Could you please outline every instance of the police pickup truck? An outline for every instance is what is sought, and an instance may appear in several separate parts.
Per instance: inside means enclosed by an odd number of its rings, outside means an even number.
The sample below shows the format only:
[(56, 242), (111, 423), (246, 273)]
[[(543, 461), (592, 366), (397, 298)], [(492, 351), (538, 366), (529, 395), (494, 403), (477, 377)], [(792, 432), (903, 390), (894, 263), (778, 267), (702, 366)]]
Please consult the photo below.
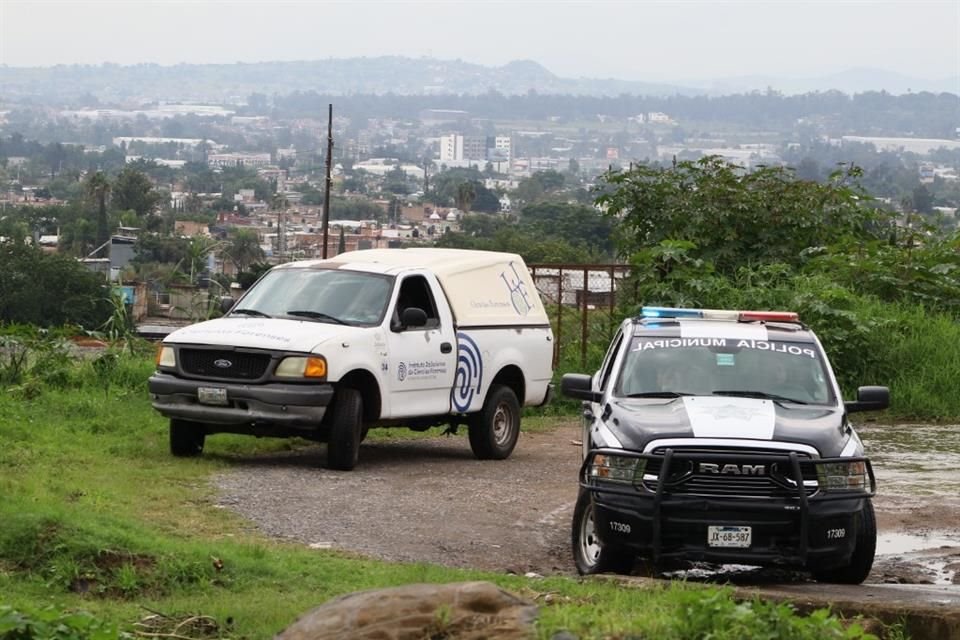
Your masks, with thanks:
[(875, 490), (874, 472), (848, 416), (854, 412), (887, 408), (890, 396), (887, 387), (860, 386), (856, 401), (844, 401), (829, 362), (815, 334), (792, 313), (681, 309), (645, 306), (639, 317), (623, 321), (596, 375), (566, 374), (560, 383), (563, 394), (584, 401), (583, 462), (572, 530), (573, 555), (579, 573), (629, 572), (638, 556), (658, 565), (694, 561), (792, 567), (810, 571), (820, 582), (861, 583), (871, 571), (876, 543), (876, 525), (871, 499)]
[(148, 380), (153, 407), (169, 419), (170, 450), (176, 457), (201, 454), (207, 435), (226, 432), (259, 436), (300, 437), (327, 443), (327, 466), (348, 471), (357, 464), (360, 444), (371, 425), (400, 426), (422, 431), (434, 425), (467, 425), (471, 450), (480, 459), (504, 459), (512, 453), (519, 434), (522, 406), (545, 404), (551, 389), (553, 340), (550, 324), (527, 267), (519, 255), (496, 252), (419, 248), (353, 251), (328, 259), (287, 263), (270, 269), (239, 301), (224, 300), (230, 308), (224, 317), (179, 329), (165, 338), (158, 351), (157, 372)]

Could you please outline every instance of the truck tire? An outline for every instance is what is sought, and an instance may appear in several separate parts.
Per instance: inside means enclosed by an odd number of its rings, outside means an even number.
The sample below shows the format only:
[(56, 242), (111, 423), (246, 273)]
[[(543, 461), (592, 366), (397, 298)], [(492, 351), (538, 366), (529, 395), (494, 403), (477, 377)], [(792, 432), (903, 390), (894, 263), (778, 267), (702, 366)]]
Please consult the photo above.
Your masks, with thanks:
[(572, 546), (574, 561), (579, 575), (587, 575), (603, 573), (613, 573), (629, 575), (635, 560), (633, 554), (623, 550), (602, 545), (596, 535), (593, 504), (590, 492), (581, 489), (575, 507), (572, 526)]
[(867, 497), (862, 511), (856, 538), (855, 546), (849, 565), (822, 571), (813, 571), (816, 581), (841, 584), (860, 584), (867, 578), (871, 571), (875, 553), (877, 532), (875, 515), (871, 500)]
[(205, 442), (205, 433), (203, 424), (177, 419), (171, 419), (169, 423), (169, 442), (171, 455), (178, 457), (195, 457), (202, 453)]
[(327, 449), (327, 465), (329, 469), (348, 471), (353, 470), (358, 461), (360, 444), (363, 436), (363, 411), (362, 396), (358, 390), (350, 388), (337, 388), (334, 400), (329, 417), (330, 421), (330, 428)]
[(509, 457), (516, 445), (520, 429), (520, 407), (516, 396), (511, 388), (501, 385), (492, 385), (486, 397), (481, 411), (470, 416), (468, 420), (468, 434), (472, 451), (477, 459), (504, 459)]

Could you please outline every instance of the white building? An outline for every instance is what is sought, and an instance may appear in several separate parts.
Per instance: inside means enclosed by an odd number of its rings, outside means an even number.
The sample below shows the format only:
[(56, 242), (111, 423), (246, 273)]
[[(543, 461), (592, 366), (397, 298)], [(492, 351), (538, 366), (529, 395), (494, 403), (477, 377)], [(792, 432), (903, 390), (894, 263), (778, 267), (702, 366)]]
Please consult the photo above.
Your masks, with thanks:
[(498, 135), (493, 138), (493, 144), (488, 154), (488, 158), (492, 161), (501, 161), (509, 164), (513, 157), (512, 146), (512, 140), (511, 136), (506, 136)]
[(221, 153), (208, 155), (208, 166), (225, 167), (242, 166), (251, 167), (263, 167), (271, 165), (271, 153)]
[(449, 135), (444, 135), (440, 137), (440, 163), (457, 162), (464, 160), (463, 151), (463, 135), (451, 134)]

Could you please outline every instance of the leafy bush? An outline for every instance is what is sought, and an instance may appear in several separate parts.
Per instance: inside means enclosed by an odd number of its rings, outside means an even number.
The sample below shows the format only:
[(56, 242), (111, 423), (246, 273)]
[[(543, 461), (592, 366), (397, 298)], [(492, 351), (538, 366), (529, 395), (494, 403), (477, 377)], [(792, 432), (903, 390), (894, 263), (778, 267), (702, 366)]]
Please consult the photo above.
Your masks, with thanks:
[(750, 172), (717, 156), (708, 156), (695, 161), (684, 161), (665, 167), (644, 164), (632, 165), (630, 169), (609, 171), (603, 177), (602, 194), (596, 199), (607, 215), (618, 221), (618, 243), (622, 255), (630, 256), (646, 247), (655, 246), (666, 240), (699, 242), (698, 257), (714, 265), (719, 272), (729, 275), (745, 264), (775, 262), (799, 265), (805, 249), (831, 244), (842, 238), (883, 238), (889, 225), (882, 212), (869, 206), (871, 199), (859, 184), (860, 169), (852, 166), (834, 172), (825, 184), (797, 179), (791, 168), (762, 166)]
[(63, 612), (51, 607), (28, 611), (18, 610), (8, 606), (0, 605), (0, 640), (116, 640), (132, 638), (130, 634), (119, 631), (115, 625), (101, 621), (86, 612)]
[(90, 272), (74, 259), (56, 254), (47, 254), (32, 246), (6, 242), (0, 244), (0, 323), (22, 323), (45, 327), (51, 327), (74, 324), (90, 327), (100, 326), (110, 315), (107, 286), (102, 276)]
[(74, 327), (47, 330), (25, 325), (0, 327), (0, 388), (24, 398), (35, 398), (46, 390), (88, 388), (106, 391), (113, 387), (129, 391), (143, 391), (147, 379), (155, 368), (150, 356), (155, 348), (149, 342), (132, 336), (122, 337), (111, 345), (90, 353), (82, 353), (69, 338), (84, 333)]
[(689, 592), (685, 594), (686, 603), (682, 606), (683, 614), (672, 618), (672, 632), (668, 637), (697, 639), (708, 638), (715, 640), (739, 640), (745, 638), (775, 638), (781, 640), (876, 640), (876, 636), (865, 632), (859, 625), (855, 624), (845, 627), (825, 609), (818, 610), (807, 616), (798, 616), (792, 605), (759, 600), (738, 603), (723, 592), (708, 594), (700, 592)]

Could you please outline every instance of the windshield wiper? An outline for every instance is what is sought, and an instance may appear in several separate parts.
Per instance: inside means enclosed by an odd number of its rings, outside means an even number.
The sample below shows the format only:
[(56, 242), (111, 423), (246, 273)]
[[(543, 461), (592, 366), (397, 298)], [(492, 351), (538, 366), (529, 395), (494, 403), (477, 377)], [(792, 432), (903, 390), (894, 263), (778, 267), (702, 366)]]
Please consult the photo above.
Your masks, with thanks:
[(249, 308), (243, 308), (239, 309), (235, 309), (230, 312), (230, 315), (237, 314), (247, 315), (259, 317), (269, 318), (273, 317), (270, 315), (255, 309)]
[(285, 312), (287, 315), (294, 316), (299, 316), (314, 319), (333, 322), (333, 323), (345, 325), (348, 323), (334, 316), (320, 312), (309, 310), (293, 310)]
[(629, 394), (625, 397), (632, 398), (675, 398), (683, 396), (690, 396), (694, 394), (688, 392), (674, 391), (655, 391), (653, 392), (641, 392)]
[(735, 390), (713, 390), (712, 395), (729, 396), (736, 396), (752, 398), (768, 399), (780, 402), (786, 402), (796, 404), (810, 404), (806, 401), (779, 395), (757, 391)]

